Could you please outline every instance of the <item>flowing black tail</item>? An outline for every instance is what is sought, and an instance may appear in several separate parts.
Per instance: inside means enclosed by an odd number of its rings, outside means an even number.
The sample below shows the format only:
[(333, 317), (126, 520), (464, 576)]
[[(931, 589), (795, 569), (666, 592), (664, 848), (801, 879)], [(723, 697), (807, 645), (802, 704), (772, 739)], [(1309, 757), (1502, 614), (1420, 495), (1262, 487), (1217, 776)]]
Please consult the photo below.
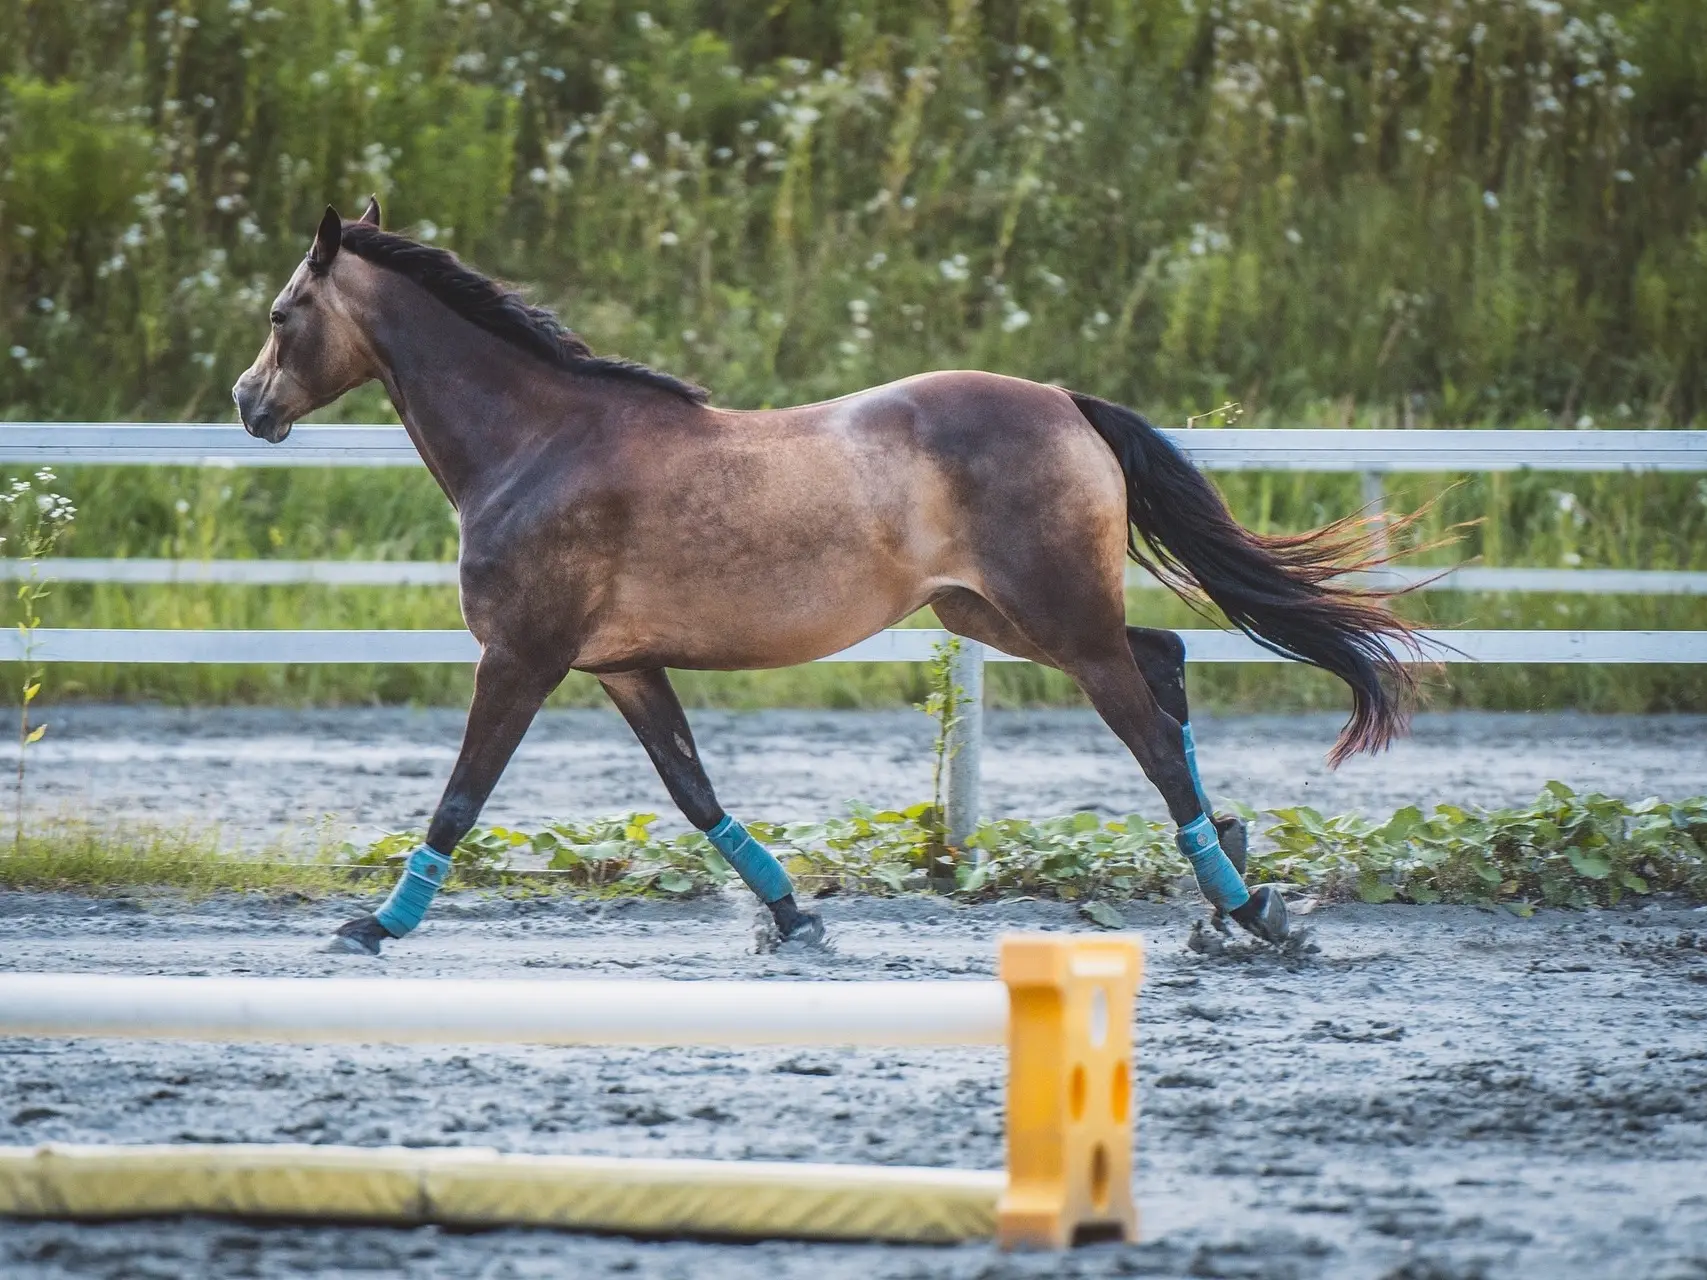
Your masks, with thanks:
[(1380, 531), (1357, 516), (1305, 534), (1268, 536), (1254, 533), (1239, 525), (1212, 484), (1164, 435), (1135, 411), (1087, 395), (1069, 393), (1081, 412), (1114, 451), (1127, 481), (1131, 556), (1188, 601), (1199, 589), (1246, 635), (1277, 654), (1324, 669), (1342, 679), (1353, 692), (1353, 713), (1327, 758), (1333, 766), (1359, 751), (1378, 751), (1404, 731), (1415, 680), (1387, 642), (1418, 650), (1411, 628), (1384, 605), (1391, 592), (1335, 584), (1334, 578), (1381, 564)]

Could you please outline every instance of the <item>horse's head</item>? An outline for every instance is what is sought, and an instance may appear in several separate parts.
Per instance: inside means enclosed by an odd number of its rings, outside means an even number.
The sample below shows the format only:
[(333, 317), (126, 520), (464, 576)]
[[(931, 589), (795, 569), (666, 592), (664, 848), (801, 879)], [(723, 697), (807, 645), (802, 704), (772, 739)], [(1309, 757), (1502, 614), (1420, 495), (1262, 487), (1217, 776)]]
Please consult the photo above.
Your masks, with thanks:
[[(343, 223), (338, 213), (328, 206), (308, 253), (276, 298), (270, 310), (271, 332), (251, 367), (237, 380), (232, 391), (243, 425), (250, 434), (274, 444), (283, 440), (297, 420), (378, 375), (379, 365), (367, 336), (355, 317), (355, 298), (341, 286), (337, 270)], [(378, 226), (381, 217), (377, 199), (371, 199), (361, 221)]]

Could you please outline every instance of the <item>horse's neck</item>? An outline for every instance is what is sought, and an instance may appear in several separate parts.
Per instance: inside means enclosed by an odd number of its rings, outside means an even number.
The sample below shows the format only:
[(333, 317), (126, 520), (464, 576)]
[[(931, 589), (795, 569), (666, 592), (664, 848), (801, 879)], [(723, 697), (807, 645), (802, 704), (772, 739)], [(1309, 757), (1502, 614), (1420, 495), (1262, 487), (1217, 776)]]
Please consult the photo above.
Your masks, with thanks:
[(443, 308), (414, 289), (397, 290), (403, 296), (381, 308), (372, 329), (375, 344), (386, 367), (383, 380), (396, 409), (425, 463), (456, 506), (484, 474), (501, 465), (528, 437), (528, 395), (540, 372), (537, 362), (515, 348)]

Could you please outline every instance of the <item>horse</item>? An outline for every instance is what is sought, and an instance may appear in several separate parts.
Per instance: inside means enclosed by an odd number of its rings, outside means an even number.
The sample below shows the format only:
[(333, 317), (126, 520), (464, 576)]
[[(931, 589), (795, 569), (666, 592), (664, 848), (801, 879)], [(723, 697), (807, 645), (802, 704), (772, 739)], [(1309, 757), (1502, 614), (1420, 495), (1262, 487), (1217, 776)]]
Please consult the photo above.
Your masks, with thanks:
[(809, 406), (743, 411), (714, 408), (702, 387), (632, 361), (598, 354), (554, 315), (443, 250), (381, 229), (377, 198), (354, 222), (328, 206), (305, 256), (271, 305), (265, 345), (232, 390), (244, 430), (266, 442), (283, 442), (298, 419), (377, 379), (460, 521), (460, 607), (480, 651), (461, 749), (425, 836), (382, 906), (337, 928), (331, 948), (370, 955), (419, 926), (462, 841), (543, 702), (571, 670), (593, 674), (637, 736), (674, 801), (767, 908), (776, 940), (822, 943), (822, 917), (800, 904), (778, 860), (718, 803), (667, 669), (754, 670), (804, 663), (845, 649), (929, 605), (948, 631), (1068, 674), (1163, 797), (1203, 897), (1259, 940), (1280, 944), (1290, 933), (1285, 903), (1275, 885), (1246, 886), (1243, 825), (1212, 810), (1198, 771), (1178, 634), (1126, 624), (1124, 574), (1128, 555), (1188, 601), (1211, 601), (1233, 625), (1275, 653), (1329, 671), (1349, 686), (1353, 709), (1328, 758), (1381, 749), (1406, 728), (1413, 684), (1398, 650), (1416, 641), (1383, 592), (1344, 577), (1380, 561), (1371, 524), (1353, 517), (1301, 535), (1262, 535), (1240, 527), (1209, 480), (1140, 413), (1091, 395), (987, 371), (932, 371)]

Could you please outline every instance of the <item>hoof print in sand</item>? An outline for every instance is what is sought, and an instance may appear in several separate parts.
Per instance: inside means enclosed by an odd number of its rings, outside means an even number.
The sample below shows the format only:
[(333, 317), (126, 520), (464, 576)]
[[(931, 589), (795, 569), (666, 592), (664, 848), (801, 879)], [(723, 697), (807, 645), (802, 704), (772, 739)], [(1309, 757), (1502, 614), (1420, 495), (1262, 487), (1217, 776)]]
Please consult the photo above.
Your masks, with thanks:
[(1272, 955), (1294, 961), (1306, 959), (1321, 953), (1310, 929), (1296, 929), (1280, 944), (1270, 944), (1257, 939), (1232, 935), (1222, 921), (1211, 922), (1200, 919), (1194, 922), (1186, 943), (1188, 950), (1205, 957), (1246, 960), (1265, 955)]

